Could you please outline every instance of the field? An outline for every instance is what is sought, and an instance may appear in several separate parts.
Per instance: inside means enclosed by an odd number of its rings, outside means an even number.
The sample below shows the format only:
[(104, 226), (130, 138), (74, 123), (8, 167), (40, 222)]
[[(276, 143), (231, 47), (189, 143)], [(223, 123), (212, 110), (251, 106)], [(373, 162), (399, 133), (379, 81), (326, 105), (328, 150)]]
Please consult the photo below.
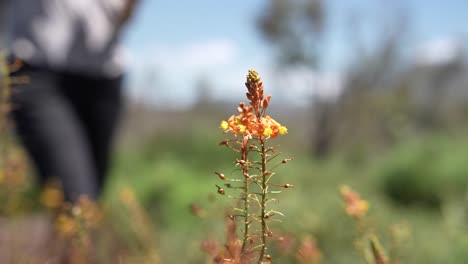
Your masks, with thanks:
[[(272, 142), (279, 145), (284, 155), (295, 159), (277, 171), (277, 180), (293, 184), (296, 188), (286, 189), (275, 206), (285, 214), (280, 223), (274, 223), (271, 227), (278, 236), (287, 239), (288, 243), (272, 243), (271, 254), (276, 263), (363, 263), (359, 242), (361, 229), (345, 211), (339, 189), (344, 183), (356, 191), (370, 204), (364, 224), (366, 229), (377, 235), (387, 255), (392, 257), (395, 263), (462, 263), (468, 256), (465, 249), (468, 242), (466, 231), (466, 189), (468, 166), (464, 159), (467, 155), (468, 137), (456, 133), (439, 135), (432, 134), (421, 137), (410, 136), (384, 151), (356, 153), (354, 149), (344, 149), (323, 160), (312, 158), (303, 133), (306, 128), (300, 118), (293, 119), (285, 114), (290, 119), (289, 134)], [(226, 175), (235, 174), (234, 153), (217, 144), (226, 137), (218, 127), (219, 120), (217, 115), (197, 120), (193, 112), (147, 113), (154, 121), (148, 121), (144, 139), (130, 141), (123, 131), (120, 146), (116, 152), (102, 205), (105, 215), (106, 229), (97, 232), (96, 256), (100, 263), (116, 258), (128, 263), (209, 263), (211, 258), (201, 249), (202, 241), (217, 241), (221, 246), (225, 238), (225, 218), (233, 204), (232, 200), (215, 192), (219, 181), (214, 171), (224, 171)], [(3, 183), (2, 191), (6, 201), (18, 201), (12, 205), (8, 203), (2, 204), (4, 215), (2, 228), (14, 237), (28, 236), (24, 230), (37, 230), (43, 228), (37, 222), (44, 221), (44, 217), (35, 220), (37, 215), (47, 215), (43, 204), (39, 204), (39, 190), (34, 186), (32, 173), (30, 169), (16, 193)], [(299, 262), (298, 253), (302, 242), (312, 238), (316, 243), (316, 250), (321, 255), (312, 262)], [(30, 245), (26, 244), (21, 249), (3, 238), (2, 244), (17, 255), (18, 263), (33, 263), (27, 258), (20, 258)], [(171, 124), (169, 116), (178, 116), (184, 125)]]
[[(248, 104), (239, 104), (237, 115), (229, 117), (232, 110), (229, 102), (200, 101), (189, 110), (181, 111), (162, 110), (131, 102), (122, 123), (103, 197), (97, 202), (84, 197), (75, 204), (64, 203), (59, 182), (51, 182), (39, 189), (32, 167), (15, 136), (7, 118), (9, 89), (2, 90), (1, 140), (0, 211), (0, 263), (215, 263), (219, 264), (282, 263), (463, 263), (468, 257), (466, 250), (468, 163), (464, 160), (468, 153), (468, 138), (460, 124), (424, 131), (421, 125), (401, 117), (398, 111), (391, 114), (379, 102), (393, 102), (396, 98), (363, 95), (349, 100), (365, 100), (368, 96), (375, 101), (364, 108), (354, 105), (353, 110), (361, 116), (346, 115), (346, 101), (337, 107), (342, 114), (328, 116), (337, 131), (327, 152), (314, 153), (314, 140), (322, 124), (311, 117), (311, 109), (269, 105), (270, 97), (263, 97), (263, 85), (255, 71), (249, 71), (246, 84)], [(339, 131), (340, 125), (347, 122), (352, 131)], [(11, 78), (3, 86), (9, 88), (9, 82), (29, 81)]]
[[(402, 240), (396, 247), (401, 259), (399, 263), (461, 263), (468, 258), (465, 252), (467, 237), (462, 230), (466, 229), (466, 210), (465, 193), (467, 165), (462, 161), (468, 142), (465, 136), (448, 137), (428, 136), (424, 138), (410, 139), (397, 145), (390, 150), (376, 156), (368, 154), (359, 162), (354, 161), (352, 153), (342, 153), (331, 159), (322, 161), (312, 159), (300, 141), (282, 145), (286, 155), (296, 157), (293, 161), (279, 171), (278, 177), (296, 186), (282, 194), (278, 206), (285, 215), (280, 224), (275, 224), (274, 229), (281, 233), (292, 235), (299, 242), (307, 236), (315, 237), (322, 256), (322, 263), (362, 263), (354, 245), (357, 231), (353, 221), (343, 210), (344, 204), (340, 196), (339, 187), (343, 184), (349, 185), (370, 203), (368, 225), (378, 234), (387, 249), (394, 244), (395, 233), (404, 233)], [(133, 153), (121, 153), (115, 165), (113, 182), (109, 187), (106, 201), (112, 204), (121, 186), (131, 186), (156, 223), (161, 256), (169, 263), (177, 256), (183, 258), (182, 263), (202, 263), (205, 258), (199, 249), (201, 241), (208, 238), (222, 239), (224, 235), (223, 226), (223, 216), (226, 198), (216, 194), (214, 171), (221, 170), (228, 171), (233, 168), (230, 153), (216, 143), (224, 138), (217, 132), (215, 122), (209, 131), (204, 128), (192, 128), (191, 132), (172, 139), (163, 135), (158, 135), (140, 151)], [(292, 257), (275, 257), (279, 263), (294, 263), (296, 249), (292, 249)], [(190, 208), (194, 203), (204, 211), (203, 217), (194, 216)]]

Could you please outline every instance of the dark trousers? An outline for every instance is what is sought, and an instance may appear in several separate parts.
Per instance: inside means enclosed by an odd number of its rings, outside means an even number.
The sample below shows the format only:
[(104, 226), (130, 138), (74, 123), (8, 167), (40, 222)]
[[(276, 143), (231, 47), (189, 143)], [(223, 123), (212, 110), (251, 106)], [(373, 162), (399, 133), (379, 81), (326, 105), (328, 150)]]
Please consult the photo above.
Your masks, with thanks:
[(122, 105), (122, 78), (98, 78), (63, 72), (59, 72), (29, 65), (25, 65), (12, 76), (25, 76), (29, 78), (29, 83), (14, 85), (11, 101), (13, 109), (11, 113), (18, 136), (35, 164), (39, 175), (39, 182), (44, 183), (52, 177), (58, 178), (62, 184), (66, 200), (74, 202), (83, 194), (93, 199), (97, 199), (101, 192), (108, 169), (112, 140)]

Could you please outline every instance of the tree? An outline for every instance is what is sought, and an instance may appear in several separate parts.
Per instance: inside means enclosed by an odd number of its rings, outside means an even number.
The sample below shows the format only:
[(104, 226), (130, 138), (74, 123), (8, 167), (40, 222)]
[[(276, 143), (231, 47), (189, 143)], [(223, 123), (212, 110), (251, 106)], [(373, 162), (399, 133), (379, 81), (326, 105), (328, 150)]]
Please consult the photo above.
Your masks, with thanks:
[[(260, 14), (257, 23), (259, 29), (264, 38), (269, 42), (274, 49), (279, 70), (292, 67), (305, 67), (311, 70), (311, 74), (319, 68), (319, 63), (321, 35), (324, 29), (325, 19), (325, 9), (323, 0), (270, 0), (266, 8), (264, 13)], [(332, 108), (328, 102), (318, 100), (314, 97), (314, 115), (312, 117), (313, 131), (315, 131), (312, 142), (313, 153), (317, 156), (325, 156), (329, 148), (331, 125), (329, 119)]]
[(259, 29), (261, 33), (270, 44), (274, 47), (277, 59), (281, 66), (302, 65), (313, 67), (317, 66), (318, 60), (318, 41), (323, 28), (325, 15), (323, 2), (320, 0), (271, 0), (263, 13), (259, 17), (257, 23)]

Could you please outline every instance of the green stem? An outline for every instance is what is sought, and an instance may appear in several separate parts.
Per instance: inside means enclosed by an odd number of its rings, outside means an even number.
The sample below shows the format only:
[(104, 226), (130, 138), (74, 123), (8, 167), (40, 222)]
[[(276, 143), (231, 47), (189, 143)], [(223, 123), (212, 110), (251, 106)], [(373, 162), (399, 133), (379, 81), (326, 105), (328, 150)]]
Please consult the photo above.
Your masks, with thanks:
[(262, 172), (261, 170), (262, 178), (262, 190), (261, 209), (261, 213), (262, 241), (262, 245), (260, 253), (259, 262), (260, 264), (263, 260), (266, 252), (266, 238), (267, 234), (266, 211), (266, 206), (267, 182), (266, 163), (267, 163), (265, 147), (265, 139), (262, 137), (260, 137), (261, 152), (261, 156), (262, 162), (261, 160)]
[[(249, 170), (248, 166), (244, 165), (242, 167), (242, 173), (244, 177), (244, 190), (245, 192), (243, 196), (244, 200), (244, 233), (242, 246), (241, 253), (245, 252), (245, 248), (247, 244), (249, 236), (249, 225), (250, 227), (249, 218), (250, 203), (249, 194), (250, 181), (249, 178), (245, 176), (248, 175), (248, 170)], [(247, 150), (246, 146), (248, 142), (249, 141), (244, 139), (241, 150), (241, 156), (242, 160), (247, 161)]]
[(7, 123), (6, 110), (8, 106), (10, 94), (10, 88), (11, 82), (9, 68), (4, 52), (0, 51), (0, 69), (2, 81), (1, 86), (0, 118), (0, 130), (2, 141), (1, 152), (2, 160), (0, 166), (5, 166), (6, 161), (8, 140)]

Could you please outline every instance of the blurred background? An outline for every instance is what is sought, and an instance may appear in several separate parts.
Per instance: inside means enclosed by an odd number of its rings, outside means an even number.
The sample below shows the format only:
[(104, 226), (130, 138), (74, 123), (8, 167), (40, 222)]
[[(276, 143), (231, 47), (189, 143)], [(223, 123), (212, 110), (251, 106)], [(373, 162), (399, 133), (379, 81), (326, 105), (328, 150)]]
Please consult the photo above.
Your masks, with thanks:
[[(348, 184), (370, 203), (368, 224), (380, 237), (385, 248), (398, 247), (400, 263), (466, 263), (468, 259), (468, 136), (466, 132), (468, 117), (468, 70), (466, 62), (468, 11), (465, 1), (295, 0), (222, 1), (213, 0), (176, 2), (147, 0), (142, 2), (127, 29), (123, 40), (128, 66), (126, 82), (127, 108), (119, 133), (110, 180), (106, 188), (105, 201), (127, 255), (157, 254), (163, 263), (206, 263), (206, 256), (200, 249), (200, 242), (209, 239), (223, 240), (224, 235), (223, 213), (231, 201), (216, 195), (217, 170), (232, 174), (234, 154), (217, 144), (226, 137), (219, 128), (219, 122), (235, 113), (238, 101), (246, 101), (244, 83), (248, 68), (258, 70), (264, 82), (266, 93), (272, 95), (270, 115), (289, 128), (289, 135), (270, 141), (281, 145), (281, 150), (294, 161), (279, 169), (277, 177), (297, 187), (282, 194), (278, 206), (286, 215), (273, 229), (291, 235), (298, 243), (305, 237), (315, 237), (324, 263), (362, 263), (353, 245), (355, 232), (352, 220), (346, 217), (338, 190), (341, 184)], [(42, 209), (33, 202), (36, 194), (32, 172), (28, 171), (17, 192), (12, 207), (3, 210), (6, 218), (35, 214)], [(122, 207), (122, 191), (131, 192), (140, 205), (145, 219), (143, 226), (153, 225), (143, 238), (131, 229), (137, 224)], [(294, 251), (288, 256), (275, 256), (279, 263), (295, 263)], [(405, 238), (396, 244), (394, 233), (399, 231)], [(12, 195), (9, 184), (1, 195)], [(155, 251), (146, 251), (149, 244)]]

